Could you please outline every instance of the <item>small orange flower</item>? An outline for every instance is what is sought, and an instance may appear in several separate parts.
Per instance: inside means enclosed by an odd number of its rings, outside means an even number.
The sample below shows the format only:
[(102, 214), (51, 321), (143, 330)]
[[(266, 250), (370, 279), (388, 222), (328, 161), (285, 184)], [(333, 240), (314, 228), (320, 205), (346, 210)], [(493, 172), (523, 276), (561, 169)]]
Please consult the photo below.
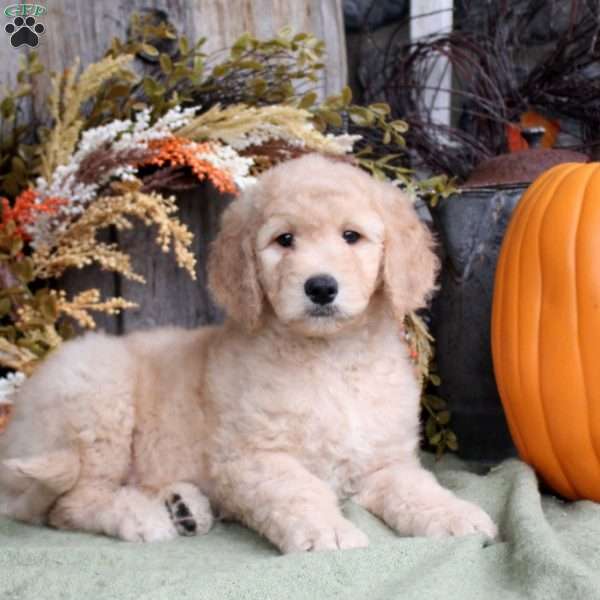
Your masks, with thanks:
[(172, 136), (151, 141), (149, 145), (151, 149), (157, 152), (154, 156), (141, 164), (162, 166), (168, 163), (172, 166), (189, 166), (200, 182), (207, 179), (222, 193), (237, 193), (237, 187), (229, 174), (219, 169), (209, 162), (198, 157), (202, 153), (212, 153), (213, 149), (210, 143), (195, 143), (185, 138)]
[(38, 214), (52, 214), (56, 213), (59, 207), (67, 203), (65, 199), (53, 197), (47, 197), (42, 202), (36, 203), (37, 194), (33, 189), (29, 188), (20, 193), (15, 200), (12, 206), (7, 198), (0, 198), (2, 209), (2, 215), (0, 227), (5, 227), (11, 221), (15, 223), (16, 227), (15, 234), (25, 240), (30, 239), (24, 229), (25, 226), (34, 222)]

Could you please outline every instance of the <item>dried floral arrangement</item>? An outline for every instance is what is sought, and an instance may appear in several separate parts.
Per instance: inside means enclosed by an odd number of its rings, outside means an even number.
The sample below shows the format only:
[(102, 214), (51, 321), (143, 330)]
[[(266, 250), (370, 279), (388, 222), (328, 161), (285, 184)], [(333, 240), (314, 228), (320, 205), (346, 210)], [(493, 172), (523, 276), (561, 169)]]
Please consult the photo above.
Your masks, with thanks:
[[(600, 146), (600, 117), (598, 63), (600, 56), (600, 4), (584, 0), (512, 0), (508, 2), (481, 2), (463, 0), (456, 5), (454, 30), (441, 32), (410, 43), (404, 41), (403, 32), (407, 21), (399, 22), (386, 46), (376, 53), (379, 69), (365, 70), (365, 100), (381, 99), (389, 103), (394, 115), (401, 115), (409, 126), (405, 138), (414, 166), (464, 180), (476, 165), (490, 157), (528, 147), (520, 134), (522, 127), (545, 126), (544, 146), (567, 148), (591, 154)], [(435, 108), (441, 108), (440, 95), (435, 91), (452, 92), (450, 105), (451, 123), (447, 125), (435, 120)], [(432, 77), (433, 66), (441, 61), (452, 68), (452, 83), (444, 81), (445, 69), (440, 69), (440, 77)], [(568, 134), (557, 140), (558, 129)]]
[[(0, 429), (6, 420), (6, 407), (14, 391), (45, 355), (74, 333), (75, 326), (85, 329), (95, 328), (94, 312), (114, 313), (135, 306), (123, 297), (103, 298), (97, 289), (88, 289), (70, 298), (55, 282), (66, 271), (94, 264), (133, 280), (144, 281), (133, 269), (132, 258), (112, 243), (100, 241), (97, 234), (105, 228), (128, 229), (139, 223), (156, 228), (156, 242), (164, 252), (172, 251), (178, 265), (194, 277), (195, 258), (191, 252), (192, 233), (178, 220), (175, 198), (165, 194), (207, 181), (224, 194), (235, 194), (253, 183), (256, 175), (277, 162), (307, 152), (317, 151), (357, 163), (379, 177), (388, 177), (411, 192), (444, 193), (440, 182), (415, 182), (406, 167), (392, 166), (387, 155), (378, 154), (365, 140), (365, 131), (385, 144), (403, 145), (404, 122), (389, 119), (389, 108), (381, 104), (365, 107), (352, 105), (349, 89), (319, 105), (314, 90), (300, 92), (291, 84), (315, 81), (323, 48), (312, 36), (284, 31), (275, 39), (263, 42), (246, 35), (236, 42), (228, 55), (204, 75), (207, 62), (199, 43), (194, 46), (174, 34), (165, 24), (141, 23), (133, 18), (134, 42), (114, 41), (104, 58), (80, 71), (79, 64), (53, 76), (47, 124), (36, 126), (37, 137), (31, 137), (32, 128), (20, 123), (21, 106), (31, 93), (30, 83), (42, 70), (34, 53), (25, 56), (16, 85), (0, 103), (1, 129), (8, 134), (0, 148), (0, 188), (2, 208), (0, 224), (0, 366), (11, 371), (0, 383)], [(418, 316), (410, 315), (406, 326), (422, 378), (429, 377), (430, 340)], [(439, 451), (455, 445), (442, 408), (431, 413), (437, 428), (428, 430)], [(153, 75), (136, 75), (130, 66), (137, 53), (157, 59)], [(172, 55), (157, 50), (162, 42), (173, 45)]]

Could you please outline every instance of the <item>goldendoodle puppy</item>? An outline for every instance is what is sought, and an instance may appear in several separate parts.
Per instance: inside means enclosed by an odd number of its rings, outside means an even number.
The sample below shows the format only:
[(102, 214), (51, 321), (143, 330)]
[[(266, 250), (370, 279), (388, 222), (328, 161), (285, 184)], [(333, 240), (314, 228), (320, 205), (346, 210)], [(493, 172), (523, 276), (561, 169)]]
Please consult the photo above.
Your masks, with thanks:
[(120, 338), (93, 333), (67, 343), (47, 359), (20, 390), (10, 428), (0, 437), (0, 512), (28, 522), (46, 522), (60, 528), (101, 532), (127, 540), (153, 541), (208, 531), (212, 522), (211, 508), (260, 532), (284, 552), (363, 547), (369, 540), (341, 513), (339, 500), (350, 498), (378, 516), (403, 535), (444, 536), (481, 532), (493, 538), (497, 530), (485, 512), (441, 487), (418, 461), (419, 389), (400, 325), (405, 314), (424, 305), (434, 285), (436, 266), (431, 237), (402, 193), (349, 165), (311, 154), (278, 166), (261, 176), (258, 184), (228, 207), (208, 265), (211, 290), (229, 314), (225, 325), (189, 331), (169, 329), (137, 333)]

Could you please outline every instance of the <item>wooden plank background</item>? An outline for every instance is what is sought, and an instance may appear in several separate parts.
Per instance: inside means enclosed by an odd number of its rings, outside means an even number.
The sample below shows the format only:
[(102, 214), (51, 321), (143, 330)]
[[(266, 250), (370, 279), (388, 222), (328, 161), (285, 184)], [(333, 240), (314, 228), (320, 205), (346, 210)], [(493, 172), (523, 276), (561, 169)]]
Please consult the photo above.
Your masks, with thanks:
[[(289, 25), (296, 31), (310, 32), (326, 42), (327, 52), (323, 79), (320, 86), (321, 94), (338, 93), (346, 81), (346, 60), (344, 28), (341, 0), (127, 0), (51, 0), (40, 0), (35, 3), (47, 7), (47, 14), (39, 19), (46, 28), (38, 47), (42, 63), (51, 71), (58, 71), (70, 65), (79, 56), (83, 65), (96, 60), (103, 54), (112, 38), (117, 37), (125, 38), (131, 13), (144, 9), (158, 9), (166, 12), (171, 23), (191, 40), (206, 37), (205, 49), (208, 53), (228, 48), (245, 31), (264, 38), (273, 37), (280, 28)], [(0, 83), (14, 83), (18, 55), (28, 51), (26, 45), (16, 49), (9, 44), (9, 36), (0, 31)], [(2, 14), (2, 28), (10, 19)]]
[(206, 285), (206, 262), (209, 245), (218, 232), (221, 213), (230, 200), (206, 184), (178, 194), (179, 217), (191, 230), (194, 235), (193, 251), (197, 259), (195, 281), (191, 280), (187, 272), (177, 267), (173, 256), (157, 249), (153, 241), (156, 233), (153, 229), (141, 228), (122, 233), (119, 240), (120, 246), (134, 258), (134, 267), (146, 280), (146, 285), (126, 280), (120, 280), (120, 290), (124, 297), (139, 304), (139, 309), (127, 310), (120, 316), (120, 330), (127, 331), (150, 328), (158, 325), (173, 324), (189, 327), (206, 324), (220, 320), (222, 313), (212, 301)]
[(117, 242), (121, 248), (132, 256), (134, 270), (145, 278), (145, 284), (127, 280), (113, 273), (102, 271), (96, 266), (88, 267), (82, 270), (70, 270), (61, 281), (61, 287), (72, 294), (94, 287), (100, 289), (104, 297), (120, 295), (138, 304), (138, 308), (128, 310), (116, 316), (99, 314), (95, 317), (98, 328), (111, 333), (121, 333), (164, 325), (177, 325), (190, 328), (220, 321), (224, 315), (212, 299), (207, 287), (206, 262), (210, 243), (218, 233), (221, 213), (232, 198), (221, 194), (208, 184), (203, 184), (195, 188), (177, 194), (178, 216), (189, 228), (194, 235), (193, 252), (197, 259), (196, 268), (196, 281), (192, 280), (186, 271), (178, 267), (172, 253), (163, 253), (154, 242), (156, 232), (155, 228), (140, 227), (126, 232), (106, 232), (102, 240)]
[[(210, 52), (225, 49), (246, 30), (262, 38), (272, 37), (284, 26), (290, 25), (295, 31), (311, 32), (326, 42), (327, 54), (324, 73), (319, 89), (321, 96), (339, 92), (346, 81), (346, 54), (341, 0), (127, 0), (51, 0), (41, 0), (37, 3), (47, 8), (47, 14), (40, 18), (46, 29), (37, 48), (41, 61), (48, 71), (57, 71), (71, 65), (78, 56), (85, 65), (100, 58), (114, 36), (125, 38), (130, 15), (142, 9), (158, 9), (166, 12), (171, 23), (191, 40), (206, 37), (205, 51)], [(177, 267), (172, 256), (163, 254), (153, 242), (155, 231), (142, 228), (120, 234), (110, 233), (132, 255), (135, 269), (147, 279), (146, 286), (131, 282), (93, 268), (72, 272), (61, 282), (71, 293), (97, 286), (106, 296), (119, 295), (139, 303), (141, 307), (116, 317), (101, 316), (97, 319), (99, 327), (115, 334), (169, 323), (189, 327), (218, 321), (223, 315), (213, 303), (206, 288), (206, 257), (208, 245), (218, 230), (219, 217), (229, 199), (220, 196), (205, 185), (178, 195), (179, 215), (195, 235), (194, 248), (198, 261), (196, 281), (192, 281), (186, 273)], [(9, 44), (9, 35), (0, 35), (0, 83), (11, 85), (15, 79), (19, 54), (29, 51), (25, 45), (16, 50)], [(43, 99), (47, 95), (49, 79), (45, 77), (36, 90), (36, 101), (31, 109), (34, 114), (45, 110)], [(2, 16), (6, 24), (11, 20)]]

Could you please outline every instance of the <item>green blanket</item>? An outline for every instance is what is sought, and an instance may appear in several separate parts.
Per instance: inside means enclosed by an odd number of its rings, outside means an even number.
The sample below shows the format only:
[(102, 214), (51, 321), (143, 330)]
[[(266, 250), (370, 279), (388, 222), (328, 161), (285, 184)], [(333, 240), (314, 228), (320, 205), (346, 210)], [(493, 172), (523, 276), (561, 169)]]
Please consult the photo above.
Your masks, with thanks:
[(131, 544), (97, 536), (54, 531), (0, 520), (0, 598), (4, 600), (103, 599), (118, 600), (141, 599), (295, 600), (360, 599), (376, 600), (489, 599), (534, 598), (571, 600), (600, 598), (600, 506), (590, 502), (566, 503), (539, 494), (535, 476), (527, 466), (516, 460), (506, 461), (485, 476), (476, 475), (455, 459), (447, 458), (434, 468), (442, 482), (461, 496), (480, 503), (500, 525), (501, 540), (489, 545), (481, 536), (439, 540), (400, 538), (374, 517), (354, 505), (346, 506), (346, 514), (370, 536), (369, 549), (281, 556), (268, 543), (249, 531), (235, 524), (218, 524), (208, 536), (148, 545)]

